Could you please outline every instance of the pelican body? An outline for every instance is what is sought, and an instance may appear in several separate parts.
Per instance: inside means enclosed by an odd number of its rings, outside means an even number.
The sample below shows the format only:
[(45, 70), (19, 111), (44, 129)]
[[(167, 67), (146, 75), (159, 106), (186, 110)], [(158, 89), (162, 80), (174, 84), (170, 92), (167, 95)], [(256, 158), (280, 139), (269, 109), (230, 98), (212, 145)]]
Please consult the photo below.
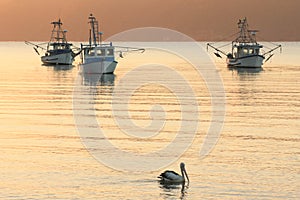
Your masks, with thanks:
[(157, 177), (161, 179), (159, 180), (166, 183), (184, 183), (185, 181), (185, 177), (186, 177), (188, 182), (189, 182), (189, 178), (185, 169), (185, 165), (184, 163), (180, 163), (181, 175), (173, 171), (167, 170), (164, 172), (160, 174), (161, 175)]

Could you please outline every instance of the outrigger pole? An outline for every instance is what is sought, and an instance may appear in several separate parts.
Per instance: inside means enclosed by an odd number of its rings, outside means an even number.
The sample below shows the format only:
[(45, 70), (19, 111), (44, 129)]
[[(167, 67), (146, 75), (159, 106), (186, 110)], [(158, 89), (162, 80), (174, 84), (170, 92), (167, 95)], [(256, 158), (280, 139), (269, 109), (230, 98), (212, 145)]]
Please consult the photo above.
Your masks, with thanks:
[(33, 48), (38, 55), (40, 55), (39, 50), (38, 52), (38, 48), (42, 49), (42, 50), (46, 51), (47, 49), (37, 44), (31, 43), (33, 42), (25, 41), (25, 44), (35, 46)]
[(222, 57), (219, 53), (219, 52), (224, 55), (227, 56), (227, 54), (219, 49), (213, 46), (209, 43), (207, 43), (207, 47), (211, 47), (213, 49), (217, 51), (217, 52), (214, 53), (217, 57), (222, 58)]
[[(263, 56), (272, 52), (279, 48), (280, 48), (280, 54), (282, 50), (282, 45), (278, 44), (280, 45), (278, 45), (274, 48), (270, 50), (263, 54)], [(270, 56), (263, 62), (265, 63), (275, 54), (270, 54)]]
[(136, 52), (144, 53), (145, 49), (143, 48), (128, 47), (120, 46), (113, 46), (122, 50), (117, 51), (115, 52), (119, 52), (119, 55), (122, 59), (123, 57), (123, 53), (133, 52), (138, 51)]
[(280, 53), (282, 50), (282, 45), (278, 44), (280, 45), (276, 45), (278, 46), (270, 50), (263, 54), (264, 55), (268, 54), (274, 51), (279, 48), (280, 48)]

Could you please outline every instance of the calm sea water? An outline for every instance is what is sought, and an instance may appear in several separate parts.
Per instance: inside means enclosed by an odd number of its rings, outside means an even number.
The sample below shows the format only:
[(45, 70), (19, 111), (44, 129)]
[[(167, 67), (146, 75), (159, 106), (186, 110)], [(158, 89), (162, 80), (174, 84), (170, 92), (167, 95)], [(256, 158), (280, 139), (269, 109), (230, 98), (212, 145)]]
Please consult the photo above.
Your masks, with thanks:
[[(142, 53), (130, 53), (120, 60), (114, 75), (107, 75), (98, 80), (94, 75), (83, 76), (79, 74), (78, 59), (73, 67), (63, 66), (46, 67), (41, 65), (39, 57), (31, 48), (23, 43), (1, 42), (0, 47), (1, 66), (0, 71), (0, 120), (1, 124), (0, 135), (0, 199), (300, 199), (300, 91), (299, 87), (300, 69), (300, 43), (283, 43), (283, 52), (274, 56), (260, 71), (228, 70), (223, 59), (212, 58), (212, 62), (197, 63), (199, 68), (212, 71), (221, 78), (226, 97), (224, 123), (217, 143), (208, 155), (200, 158), (199, 153), (211, 123), (212, 103), (209, 89), (204, 78), (197, 72), (185, 58), (159, 50), (150, 49)], [(106, 155), (119, 159), (120, 151), (130, 152), (134, 155), (144, 155), (163, 148), (174, 141), (180, 126), (190, 125), (186, 122), (199, 123), (186, 151), (182, 152), (180, 158), (172, 162), (172, 154), (159, 157), (153, 156), (148, 159), (158, 162), (170, 159), (169, 165), (159, 167), (155, 170), (135, 172), (130, 170), (116, 169), (112, 163), (99, 161), (95, 153), (99, 156)], [(179, 171), (179, 162), (185, 162), (190, 181), (189, 186), (175, 185), (161, 185), (156, 178), (164, 169)], [(187, 82), (194, 92), (197, 109), (189, 110), (190, 114), (196, 114), (198, 118), (186, 120), (180, 110), (185, 107), (179, 99), (188, 91), (180, 85)], [(95, 143), (92, 149), (87, 150), (83, 132), (90, 130), (92, 117), (97, 119), (96, 129), (101, 129), (103, 133), (101, 138), (93, 137), (87, 138)], [(150, 137), (136, 137), (127, 133), (148, 129), (154, 117), (158, 117), (158, 124), (163, 120), (163, 126)], [(121, 84), (133, 85), (134, 91), (121, 90), (121, 94), (131, 94), (124, 111), (122, 96), (114, 95)], [(168, 43), (160, 45), (180, 49), (189, 49), (189, 43)], [(96, 144), (101, 140), (108, 140), (119, 152)], [(126, 163), (121, 158), (118, 166), (131, 167), (142, 166), (142, 162)], [(169, 76), (161, 65), (165, 66), (184, 78), (184, 83), (175, 76)], [(141, 75), (122, 82), (135, 69), (140, 69)], [(190, 53), (194, 59), (202, 54), (190, 49)], [(146, 77), (157, 77), (152, 81), (143, 82)], [(125, 125), (120, 124), (119, 119), (125, 119)], [(74, 106), (74, 102), (80, 103), (81, 108)], [(153, 105), (161, 105), (155, 108), (151, 111)], [(178, 90), (172, 91), (174, 84)], [(90, 108), (95, 115), (90, 115)], [(135, 129), (141, 127), (146, 129)]]

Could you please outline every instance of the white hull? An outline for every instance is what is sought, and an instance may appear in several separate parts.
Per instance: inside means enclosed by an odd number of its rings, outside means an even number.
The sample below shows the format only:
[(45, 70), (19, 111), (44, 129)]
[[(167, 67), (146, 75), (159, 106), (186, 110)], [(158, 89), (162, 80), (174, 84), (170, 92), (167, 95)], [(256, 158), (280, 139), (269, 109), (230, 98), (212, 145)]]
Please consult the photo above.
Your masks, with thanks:
[(95, 74), (110, 74), (114, 73), (114, 71), (116, 67), (118, 62), (114, 61), (102, 61), (100, 62), (96, 62), (84, 64), (81, 64), (81, 71), (82, 73)]
[(227, 63), (228, 67), (236, 67), (253, 68), (257, 68), (262, 67), (263, 63), (264, 57), (260, 55), (255, 55), (257, 56), (249, 56), (233, 59), (235, 58), (227, 58)]
[(68, 52), (70, 53), (64, 53), (55, 55), (47, 56), (42, 56), (41, 59), (44, 64), (49, 65), (53, 64), (57, 65), (55, 64), (68, 65), (72, 65), (73, 61), (74, 61), (74, 57), (72, 56), (72, 52)]

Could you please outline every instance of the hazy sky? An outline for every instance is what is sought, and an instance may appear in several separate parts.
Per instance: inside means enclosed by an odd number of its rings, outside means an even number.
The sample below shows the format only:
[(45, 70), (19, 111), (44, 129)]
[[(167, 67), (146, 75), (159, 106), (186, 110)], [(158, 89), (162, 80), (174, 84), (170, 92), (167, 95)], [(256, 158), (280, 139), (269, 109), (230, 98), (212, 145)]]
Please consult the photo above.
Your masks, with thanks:
[(122, 31), (139, 27), (161, 27), (173, 29), (188, 35), (197, 40), (217, 40), (222, 39), (237, 31), (237, 22), (239, 18), (247, 17), (250, 28), (260, 30), (259, 35), (264, 40), (282, 41), (289, 40), (300, 40), (300, 0), (193, 0), (0, 0), (0, 21), (1, 25), (0, 40), (5, 41), (22, 41), (26, 40), (37, 41), (45, 41), (49, 39), (51, 28), (50, 22), (56, 20), (60, 17), (64, 23), (63, 27), (68, 30), (68, 40), (77, 41), (87, 40), (88, 34), (88, 16), (92, 12), (100, 22), (101, 29), (104, 33), (104, 39)]

